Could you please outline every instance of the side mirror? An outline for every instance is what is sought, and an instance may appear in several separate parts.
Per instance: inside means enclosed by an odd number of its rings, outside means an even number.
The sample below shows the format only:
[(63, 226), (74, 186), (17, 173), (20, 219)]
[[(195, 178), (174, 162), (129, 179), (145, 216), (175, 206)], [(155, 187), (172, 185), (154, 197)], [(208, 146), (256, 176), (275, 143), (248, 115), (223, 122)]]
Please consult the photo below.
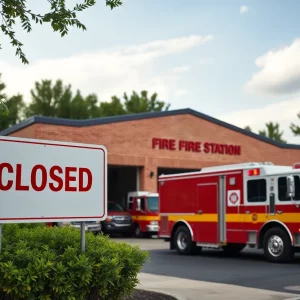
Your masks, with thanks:
[(287, 176), (287, 192), (289, 196), (290, 197), (294, 197), (295, 195), (295, 184), (294, 177), (290, 175), (291, 176)]
[(136, 209), (137, 211), (141, 211), (141, 199), (137, 199), (136, 202), (137, 200), (136, 205)]

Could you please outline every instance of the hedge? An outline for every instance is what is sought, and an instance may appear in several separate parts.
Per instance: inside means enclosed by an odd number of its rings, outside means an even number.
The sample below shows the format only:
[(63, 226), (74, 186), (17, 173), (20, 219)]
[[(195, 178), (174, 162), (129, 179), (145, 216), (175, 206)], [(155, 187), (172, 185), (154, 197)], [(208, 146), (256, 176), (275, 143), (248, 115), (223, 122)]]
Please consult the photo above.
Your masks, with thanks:
[(143, 265), (148, 259), (148, 252), (140, 250), (137, 246), (114, 242), (102, 234), (96, 236), (92, 233), (86, 231), (86, 252), (80, 253), (80, 230), (71, 227), (21, 226), (14, 224), (3, 225), (3, 236), (2, 251), (0, 255), (0, 299), (19, 300), (17, 299), (70, 300), (92, 299), (111, 300), (119, 300), (132, 294), (138, 282), (137, 276)]

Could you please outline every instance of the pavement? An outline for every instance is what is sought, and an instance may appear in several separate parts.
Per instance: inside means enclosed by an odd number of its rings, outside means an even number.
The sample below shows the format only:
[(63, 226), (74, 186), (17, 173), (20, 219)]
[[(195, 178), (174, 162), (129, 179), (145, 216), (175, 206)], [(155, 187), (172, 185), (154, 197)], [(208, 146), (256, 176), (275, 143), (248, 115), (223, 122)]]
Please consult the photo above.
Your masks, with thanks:
[(242, 300), (296, 300), (300, 300), (300, 295), (296, 294), (276, 292), (268, 290), (258, 289), (225, 284), (205, 282), (174, 277), (149, 274), (140, 272), (139, 277), (140, 282), (136, 288), (163, 293), (173, 296), (178, 300)]
[(299, 265), (300, 259), (299, 255), (292, 264), (272, 264), (265, 261), (261, 251), (249, 249), (247, 249), (239, 256), (230, 258), (225, 256), (219, 251), (205, 251), (201, 255), (193, 256), (180, 256), (174, 251), (169, 251), (169, 245), (161, 240), (157, 239), (115, 239), (116, 242), (124, 242), (134, 245), (138, 245), (141, 249), (149, 251), (151, 260), (143, 268), (139, 276), (140, 283), (137, 288), (169, 294), (180, 300), (233, 300), (237, 299), (250, 300), (300, 300), (300, 276)]

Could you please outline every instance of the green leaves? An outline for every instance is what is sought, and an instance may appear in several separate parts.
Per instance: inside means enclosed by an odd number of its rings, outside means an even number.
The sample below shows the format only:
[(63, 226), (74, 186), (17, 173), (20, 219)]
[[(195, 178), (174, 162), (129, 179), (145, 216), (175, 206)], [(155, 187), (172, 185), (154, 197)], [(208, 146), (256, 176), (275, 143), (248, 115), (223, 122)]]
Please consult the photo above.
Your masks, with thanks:
[(157, 93), (152, 94), (150, 98), (148, 97), (148, 93), (146, 90), (142, 90), (144, 91), (141, 91), (141, 95), (138, 95), (134, 90), (130, 98), (128, 97), (126, 93), (124, 93), (125, 106), (126, 108), (127, 113), (131, 114), (133, 113), (152, 112), (159, 111), (168, 110), (170, 106), (170, 104), (166, 104), (166, 103), (157, 99)]
[(69, 226), (61, 228), (56, 227), (50, 228), (40, 225), (28, 225), (4, 224), (3, 229), (3, 247), (0, 257), (0, 299), (11, 294), (11, 300), (24, 299), (28, 300), (39, 299), (47, 300), (54, 299), (72, 299), (76, 300), (91, 299), (111, 300), (112, 299), (119, 300), (132, 293), (138, 281), (137, 276), (148, 257), (148, 253), (124, 243), (114, 243), (108, 237), (101, 235), (96, 236), (89, 232), (86, 233), (86, 253), (80, 253), (80, 231)]
[(2, 74), (0, 72), (0, 129), (1, 127), (1, 115), (7, 116), (9, 111), (7, 106), (5, 102), (7, 97), (5, 97), (7, 96), (3, 93), (6, 87), (5, 83), (2, 82), (1, 79)]
[[(291, 122), (290, 128), (292, 132), (294, 135), (295, 136), (300, 136), (300, 126), (296, 125), (292, 123)], [(297, 115), (300, 120), (300, 113), (297, 114)]]
[(6, 105), (2, 99), (0, 99), (0, 110), (1, 114), (5, 115), (6, 116), (7, 116), (9, 111)]
[(267, 129), (265, 130), (259, 131), (260, 136), (261, 135), (269, 138), (282, 143), (286, 143), (286, 141), (282, 139), (283, 133), (284, 132), (280, 132), (280, 124), (278, 123), (268, 122), (270, 123), (266, 123), (266, 125)]
[(130, 114), (168, 110), (171, 105), (159, 100), (156, 92), (151, 95), (143, 89), (139, 94), (135, 91), (129, 96), (125, 93), (122, 100), (116, 96), (111, 97), (111, 101), (99, 101), (96, 94), (90, 94), (85, 96), (78, 90), (74, 93), (70, 84), (65, 86), (61, 79), (54, 82), (51, 80), (43, 80), (36, 82), (33, 89), (31, 89), (31, 100), (27, 105), (23, 100), (22, 95), (16, 95), (8, 98), (4, 93), (5, 89), (5, 85), (1, 80), (1, 72), (0, 75), (0, 131), (18, 123), (26, 118), (36, 115), (41, 116), (74, 119), (89, 119), (93, 118), (106, 117)]
[(148, 92), (144, 90), (139, 94), (134, 91), (129, 98), (125, 92), (124, 97), (124, 101), (115, 96), (111, 97), (111, 101), (108, 102), (104, 101), (99, 102), (97, 97), (95, 94), (91, 94), (86, 97), (84, 97), (78, 89), (74, 95), (71, 89), (71, 85), (63, 86), (63, 83), (60, 79), (53, 83), (51, 80), (44, 80), (35, 83), (35, 88), (31, 90), (31, 101), (26, 110), (26, 118), (35, 115), (75, 119), (85, 119), (101, 117), (106, 117), (119, 115), (168, 110), (170, 105), (157, 99), (157, 94), (155, 93), (149, 97)]
[(116, 8), (117, 7), (122, 5), (122, 2), (119, 0), (106, 0), (106, 6), (108, 6), (112, 9)]
[[(28, 33), (32, 31), (32, 26), (31, 22), (42, 25), (46, 22), (50, 24), (54, 32), (59, 32), (62, 37), (68, 34), (70, 27), (76, 27), (79, 29), (86, 30), (85, 25), (80, 22), (77, 17), (77, 13), (81, 12), (95, 5), (97, 1), (93, 0), (83, 0), (83, 3), (74, 5), (76, 6), (72, 9), (67, 9), (65, 0), (47, 0), (50, 4), (49, 12), (43, 15), (31, 11), (27, 6), (26, 0), (0, 0), (0, 15), (2, 20), (1, 29), (2, 33), (8, 37), (11, 43), (16, 49), (16, 54), (22, 61), (22, 63), (27, 64), (29, 63), (22, 49), (23, 44), (16, 38), (14, 30), (15, 22), (18, 18), (20, 20), (23, 30)], [(118, 0), (106, 0), (106, 6), (108, 6), (112, 9), (122, 5), (122, 2)]]

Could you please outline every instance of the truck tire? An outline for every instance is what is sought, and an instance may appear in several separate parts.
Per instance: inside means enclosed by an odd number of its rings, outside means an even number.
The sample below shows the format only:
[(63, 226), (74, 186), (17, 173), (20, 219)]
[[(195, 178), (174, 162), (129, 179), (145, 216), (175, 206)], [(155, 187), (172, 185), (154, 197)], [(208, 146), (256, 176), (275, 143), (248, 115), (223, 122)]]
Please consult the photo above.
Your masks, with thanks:
[(134, 229), (134, 236), (137, 238), (142, 238), (144, 236), (142, 231), (141, 230), (140, 226), (137, 224), (135, 224)]
[(264, 236), (263, 243), (263, 249), (265, 258), (269, 261), (278, 263), (279, 262), (283, 263), (290, 262), (293, 258), (294, 254), (294, 250), (290, 240), (290, 238), (286, 231), (279, 227), (274, 227), (269, 229)]
[(192, 240), (192, 238), (190, 232), (186, 226), (179, 226), (176, 231), (174, 237), (174, 244), (177, 252), (181, 255), (191, 255), (196, 254), (197, 250), (197, 248), (195, 244)]

